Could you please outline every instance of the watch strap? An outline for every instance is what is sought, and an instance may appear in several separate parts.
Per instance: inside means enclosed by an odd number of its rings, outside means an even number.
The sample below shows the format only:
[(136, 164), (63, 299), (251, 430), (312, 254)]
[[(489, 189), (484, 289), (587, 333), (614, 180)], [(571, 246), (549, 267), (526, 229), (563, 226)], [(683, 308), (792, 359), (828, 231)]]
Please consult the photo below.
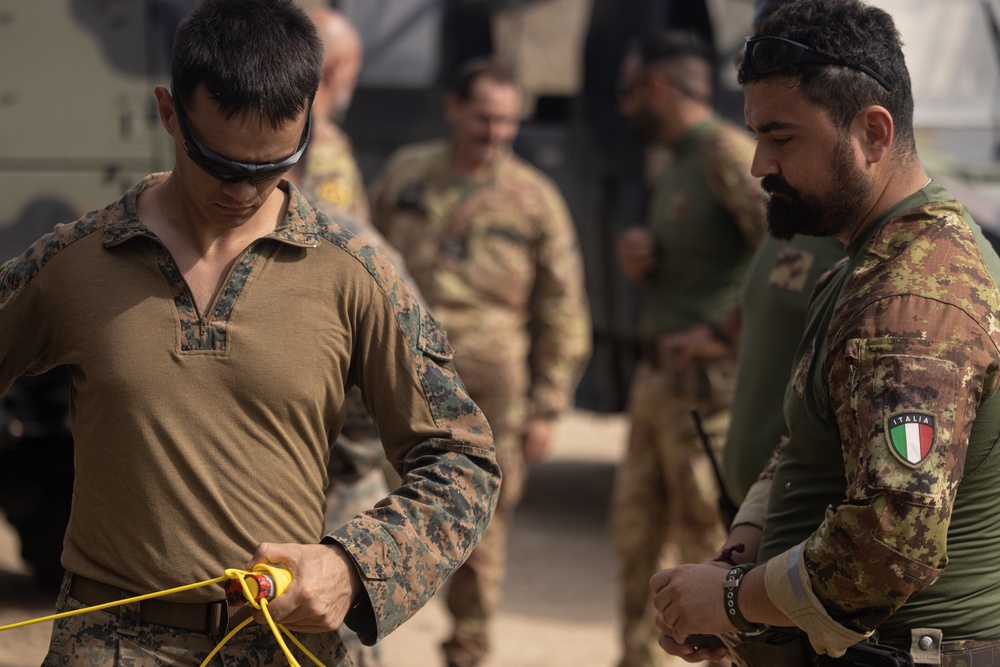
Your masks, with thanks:
[(738, 592), (744, 575), (756, 566), (752, 563), (744, 563), (735, 566), (730, 569), (723, 583), (723, 597), (726, 614), (730, 621), (739, 632), (747, 634), (760, 632), (765, 626), (761, 624), (751, 623), (741, 613), (738, 601)]

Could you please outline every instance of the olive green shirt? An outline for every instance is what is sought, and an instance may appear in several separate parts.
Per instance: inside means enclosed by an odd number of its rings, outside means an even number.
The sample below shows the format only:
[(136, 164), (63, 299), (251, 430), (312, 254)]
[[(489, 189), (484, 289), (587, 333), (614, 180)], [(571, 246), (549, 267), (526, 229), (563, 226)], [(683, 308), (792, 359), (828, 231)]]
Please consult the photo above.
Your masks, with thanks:
[(746, 131), (729, 122), (713, 117), (693, 129), (672, 147), (672, 161), (659, 176), (651, 198), (648, 222), (656, 247), (656, 268), (644, 290), (640, 314), (640, 336), (651, 341), (661, 334), (683, 329), (695, 323), (716, 321), (735, 306), (740, 282), (753, 250), (763, 237), (765, 229), (763, 194), (758, 181), (749, 174), (755, 145)]
[(849, 258), (816, 293), (784, 404), (790, 434), (776, 461), (759, 561), (800, 550), (811, 589), (832, 618), (850, 630), (865, 633), (878, 629), (881, 639), (909, 647), (911, 628), (941, 628), (945, 640), (1000, 637), (1000, 570), (996, 566), (1000, 532), (997, 491), (1000, 486), (1000, 400), (995, 392), (1000, 381), (1000, 291), (1000, 260), (962, 205), (934, 182), (894, 206), (848, 248)]
[(727, 490), (731, 499), (738, 505), (765, 467), (786, 429), (782, 406), (784, 392), (791, 374), (793, 359), (804, 329), (809, 296), (819, 277), (847, 254), (843, 245), (834, 238), (797, 235), (787, 242), (767, 236), (754, 254), (741, 288), (741, 325), (738, 378), (731, 408), (731, 419), (723, 454), (723, 467)]

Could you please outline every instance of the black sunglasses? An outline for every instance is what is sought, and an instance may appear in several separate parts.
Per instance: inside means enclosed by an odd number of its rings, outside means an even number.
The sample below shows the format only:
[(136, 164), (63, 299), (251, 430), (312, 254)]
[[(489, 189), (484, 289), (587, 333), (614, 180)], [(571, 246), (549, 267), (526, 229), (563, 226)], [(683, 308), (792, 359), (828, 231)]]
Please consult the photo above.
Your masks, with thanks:
[(747, 37), (744, 46), (744, 66), (748, 73), (761, 75), (772, 73), (797, 64), (824, 64), (842, 66), (860, 71), (871, 77), (887, 91), (892, 93), (892, 88), (884, 78), (865, 65), (852, 65), (836, 58), (824, 55), (808, 46), (785, 38), (774, 36)]
[(185, 141), (184, 148), (190, 159), (204, 171), (214, 177), (227, 183), (235, 183), (247, 181), (253, 184), (271, 180), (279, 177), (294, 167), (304, 154), (311, 135), (311, 114), (307, 114), (307, 118), (299, 148), (290, 156), (278, 162), (268, 163), (245, 163), (231, 160), (217, 154), (195, 138), (187, 125), (179, 97), (172, 92), (178, 123)]

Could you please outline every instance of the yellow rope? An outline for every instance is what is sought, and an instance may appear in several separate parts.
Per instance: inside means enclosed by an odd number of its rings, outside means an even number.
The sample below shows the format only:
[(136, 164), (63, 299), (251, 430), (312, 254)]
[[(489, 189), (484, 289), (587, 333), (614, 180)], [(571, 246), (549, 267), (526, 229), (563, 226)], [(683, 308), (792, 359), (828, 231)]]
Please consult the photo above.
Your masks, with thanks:
[(60, 619), (106, 609), (127, 604), (190, 590), (204, 586), (220, 583), (230, 578), (223, 576), (217, 578), (162, 591), (110, 602), (102, 604), (64, 612), (3, 626), (0, 626), (0, 632), (43, 622)]
[[(267, 599), (263, 598), (258, 602), (246, 581), (247, 576), (263, 573), (270, 574), (275, 583), (275, 596), (282, 594), (291, 580), (291, 574), (282, 568), (262, 564), (254, 567), (253, 571), (227, 569), (223, 576), (170, 589), (55, 614), (7, 625), (0, 626), (0, 632), (19, 628), (34, 624), (60, 619), (183, 592), (205, 586), (217, 584), (230, 579), (238, 580), (249, 604), (255, 608), (262, 611), (269, 626), (291, 667), (300, 667), (281, 636), (282, 632), (289, 637), (296, 646), (319, 667), (325, 667), (287, 628), (274, 622), (267, 607)], [(202, 662), (200, 667), (206, 667), (228, 641), (254, 620), (249, 617), (227, 634)]]
[(227, 642), (241, 630), (253, 621), (252, 617), (246, 619), (238, 625), (225, 636), (212, 650), (203, 662), (202, 662), (200, 667), (205, 667), (212, 659), (223, 647)]

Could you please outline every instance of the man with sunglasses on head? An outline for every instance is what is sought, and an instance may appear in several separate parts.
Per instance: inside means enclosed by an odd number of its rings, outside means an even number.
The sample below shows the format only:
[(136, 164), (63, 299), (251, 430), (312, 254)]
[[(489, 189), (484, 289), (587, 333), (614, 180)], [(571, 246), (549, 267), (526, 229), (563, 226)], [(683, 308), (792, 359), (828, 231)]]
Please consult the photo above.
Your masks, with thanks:
[[(620, 239), (618, 256), (624, 273), (641, 287), (640, 326), (642, 356), (632, 381), (628, 411), (631, 424), (627, 453), (617, 472), (611, 510), (611, 534), (619, 564), (623, 622), (621, 667), (649, 667), (663, 663), (664, 657), (658, 646), (648, 582), (674, 547), (682, 562), (699, 562), (717, 551), (725, 536), (718, 515), (718, 487), (689, 411), (694, 404), (704, 418), (725, 421), (732, 396), (736, 363), (733, 344), (737, 331), (721, 323), (736, 304), (738, 288), (751, 256), (765, 232), (763, 194), (749, 170), (754, 146), (746, 130), (716, 116), (711, 104), (713, 57), (710, 46), (687, 31), (664, 31), (639, 40), (622, 64), (620, 109), (639, 139), (669, 150), (671, 161), (654, 179), (646, 225), (628, 228)], [(724, 346), (726, 351), (714, 358), (683, 359), (675, 352), (677, 339), (696, 335)]]
[[(322, 48), (311, 20), (289, 0), (205, 0), (178, 28), (173, 50), (172, 87), (154, 89), (160, 121), (175, 143), (174, 171), (149, 176), (118, 200), (54, 231), (0, 269), (0, 393), (18, 376), (66, 364), (72, 373), (72, 426), (76, 449), (74, 500), (62, 561), (69, 573), (56, 603), (61, 610), (92, 606), (219, 577), (225, 569), (272, 563), (288, 566), (294, 581), (269, 606), (270, 614), (327, 666), (351, 664), (336, 630), (343, 622), (371, 645), (411, 616), (475, 547), (490, 518), (500, 480), (488, 424), (456, 376), (446, 338), (379, 252), (312, 207), (282, 176), (300, 159), (310, 136), (309, 109), (319, 78)], [(225, 634), (251, 615), (249, 605), (229, 605), (220, 585), (56, 621), (46, 665), (199, 665)], [(323, 530), (326, 458), (344, 420), (344, 394), (358, 385), (403, 485), (391, 495), (327, 535)], [(253, 611), (256, 622), (235, 635), (221, 651), (226, 664), (269, 665), (284, 658), (260, 611)]]
[(758, 139), (753, 169), (770, 195), (768, 221), (772, 236), (805, 234), (838, 238), (848, 255), (817, 287), (785, 399), (786, 435), (738, 514), (728, 544), (719, 561), (660, 571), (651, 581), (663, 649), (692, 661), (726, 654), (706, 648), (705, 634), (721, 635), (740, 665), (933, 665), (974, 667), (1000, 664), (1000, 576), (994, 547), (1000, 540), (1000, 515), (995, 511), (1000, 461), (995, 451), (1000, 435), (1000, 292), (1000, 261), (965, 208), (926, 174), (916, 153), (912, 128), (913, 100), (899, 35), (889, 14), (856, 0), (802, 0), (781, 6), (759, 22), (739, 64), (739, 81), (744, 85), (746, 122)]

